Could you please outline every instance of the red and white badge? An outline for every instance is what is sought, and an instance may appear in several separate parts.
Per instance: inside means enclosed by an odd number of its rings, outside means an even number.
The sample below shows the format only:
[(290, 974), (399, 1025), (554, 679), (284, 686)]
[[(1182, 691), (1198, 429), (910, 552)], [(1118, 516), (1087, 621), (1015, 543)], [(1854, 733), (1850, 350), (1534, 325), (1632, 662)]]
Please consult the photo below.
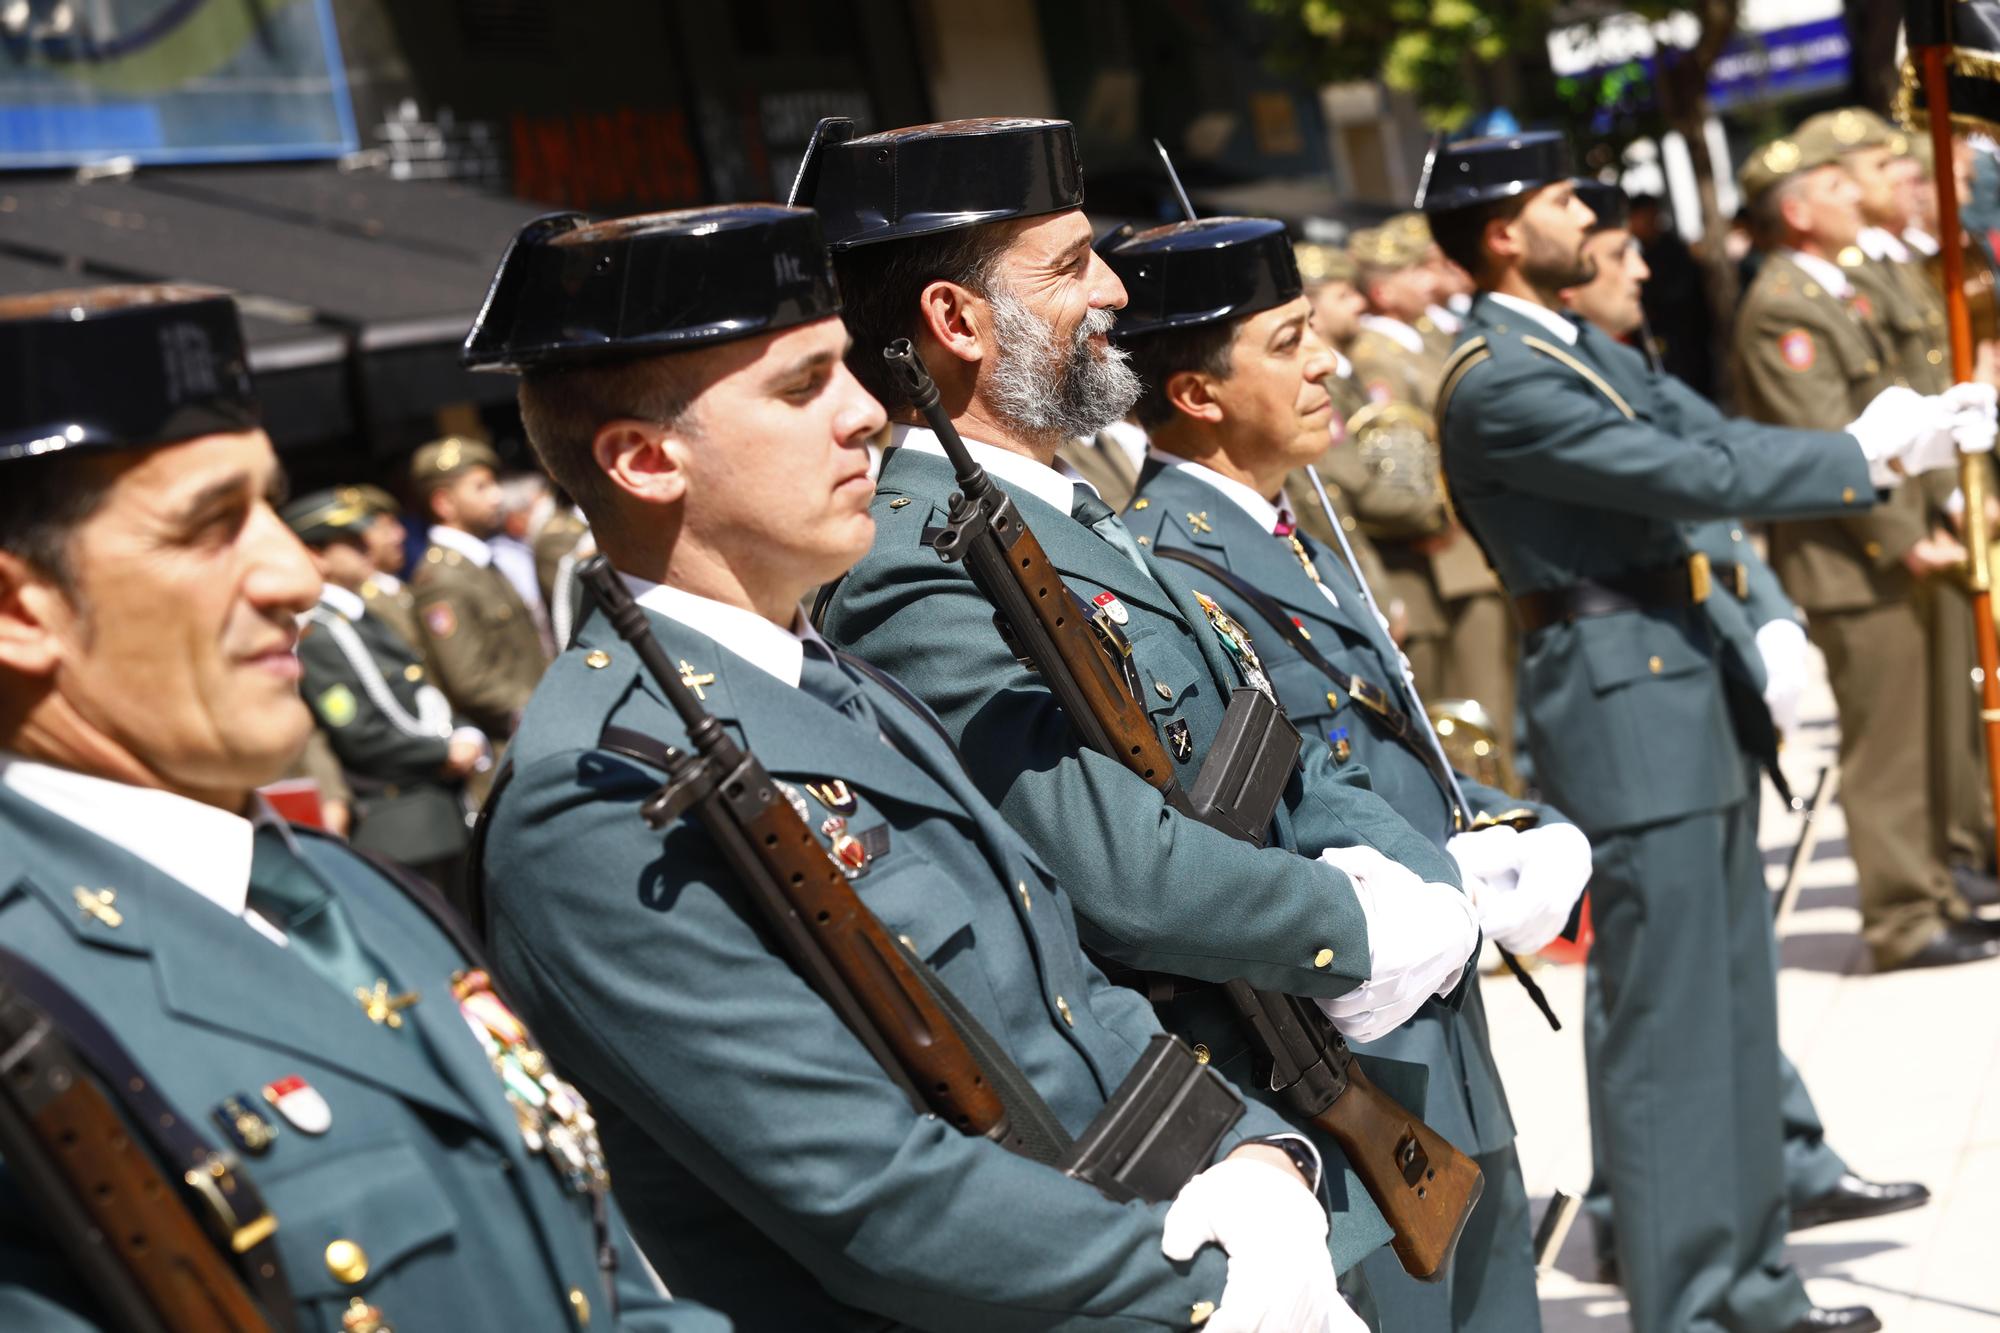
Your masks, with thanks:
[(1796, 328), (1781, 335), (1778, 342), (1781, 355), (1786, 365), (1795, 371), (1803, 372), (1811, 368), (1816, 361), (1816, 348), (1811, 334), (1803, 328)]
[(1113, 623), (1122, 626), (1129, 622), (1129, 613), (1115, 593), (1105, 590), (1092, 597), (1092, 605), (1105, 614)]
[(455, 612), (449, 604), (440, 602), (426, 608), (423, 614), (424, 622), (432, 634), (440, 639), (450, 637), (455, 631), (457, 627)]
[(324, 1134), (331, 1126), (331, 1110), (321, 1093), (298, 1076), (293, 1075), (265, 1084), (261, 1090), (262, 1096), (288, 1123), (301, 1132), (310, 1135)]

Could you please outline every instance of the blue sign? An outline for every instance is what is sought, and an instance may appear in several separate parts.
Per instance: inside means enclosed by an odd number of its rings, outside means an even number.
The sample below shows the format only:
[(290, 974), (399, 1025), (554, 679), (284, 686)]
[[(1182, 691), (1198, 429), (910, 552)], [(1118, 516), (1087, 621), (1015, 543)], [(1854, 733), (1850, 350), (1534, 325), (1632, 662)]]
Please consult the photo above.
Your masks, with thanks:
[(1709, 88), (1711, 98), (1718, 111), (1750, 104), (1792, 99), (1844, 88), (1851, 78), (1851, 45), (1843, 17), (1836, 17), (1750, 35), (1739, 33), (1729, 43), (1710, 71)]

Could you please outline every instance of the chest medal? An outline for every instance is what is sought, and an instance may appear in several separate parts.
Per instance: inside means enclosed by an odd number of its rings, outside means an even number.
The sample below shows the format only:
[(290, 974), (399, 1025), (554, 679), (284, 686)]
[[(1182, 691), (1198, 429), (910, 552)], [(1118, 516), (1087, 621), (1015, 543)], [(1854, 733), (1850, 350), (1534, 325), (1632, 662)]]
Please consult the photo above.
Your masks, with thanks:
[(487, 972), (478, 969), (456, 973), (452, 979), (452, 993), (467, 1024), (480, 1043), (501, 1082), (528, 1151), (546, 1156), (572, 1191), (597, 1195), (609, 1188), (608, 1170), (589, 1106), (576, 1090), (556, 1075), (543, 1053), (534, 1045), (526, 1028), (493, 990)]
[(1213, 629), (1236, 664), (1245, 682), (1275, 701), (1273, 689), (1246, 630), (1207, 594), (1196, 591), (1195, 595)]

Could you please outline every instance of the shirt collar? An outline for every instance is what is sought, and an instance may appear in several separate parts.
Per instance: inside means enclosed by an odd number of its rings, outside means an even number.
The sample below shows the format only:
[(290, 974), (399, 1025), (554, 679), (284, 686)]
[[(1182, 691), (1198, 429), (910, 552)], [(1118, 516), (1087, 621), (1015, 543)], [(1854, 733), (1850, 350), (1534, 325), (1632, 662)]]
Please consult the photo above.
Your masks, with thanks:
[(1940, 246), (1936, 238), (1920, 228), (1913, 225), (1904, 230), (1901, 239), (1910, 247), (1928, 258), (1939, 253)]
[(1427, 307), (1427, 313), (1440, 332), (1449, 335), (1455, 335), (1461, 330), (1463, 322), (1459, 314), (1440, 304), (1433, 304)]
[(1811, 255), (1795, 249), (1789, 249), (1783, 252), (1810, 277), (1836, 298), (1845, 299), (1852, 294), (1853, 288), (1844, 272), (1835, 264), (1819, 256)]
[[(1076, 485), (1090, 485), (1065, 465), (1060, 468), (1046, 466), (1029, 457), (999, 447), (968, 439), (964, 441), (973, 459), (1003, 482), (1019, 487), (1067, 516), (1073, 510)], [(943, 457), (945, 449), (929, 428), (898, 424), (892, 428), (892, 446)]]
[(401, 590), (403, 582), (398, 576), (384, 572), (378, 571), (370, 575), (370, 581), (384, 594), (393, 595)]
[(1343, 379), (1352, 379), (1354, 371), (1353, 364), (1345, 354), (1336, 348), (1331, 348), (1336, 358), (1336, 374)]
[(1578, 331), (1574, 323), (1546, 307), (1503, 293), (1490, 291), (1485, 294), (1489, 300), (1500, 305), (1504, 308), (1534, 320), (1561, 339), (1566, 345), (1574, 346), (1578, 338)]
[(796, 616), (792, 628), (780, 627), (758, 613), (670, 586), (623, 574), (624, 579), (640, 606), (704, 635), (787, 686), (799, 687), (805, 648), (810, 642), (832, 660), (834, 653), (803, 615)]
[(1180, 470), (1219, 492), (1238, 506), (1267, 533), (1275, 533), (1280, 520), (1284, 515), (1282, 509), (1257, 493), (1254, 488), (1205, 466), (1155, 448), (1150, 451), (1150, 457), (1162, 465)]
[(1857, 238), (1857, 244), (1872, 260), (1902, 263), (1910, 259), (1909, 249), (1902, 240), (1884, 228), (1873, 226), (1861, 228)]
[(434, 544), (442, 546), (459, 554), (482, 568), (489, 566), (493, 558), (492, 550), (484, 541), (464, 531), (440, 524), (434, 524), (429, 531), (429, 540)]
[(255, 828), (264, 823), (275, 824), (290, 842), (289, 831), (261, 797), (256, 797), (251, 819), (166, 791), (109, 780), (0, 752), (0, 784), (44, 809), (125, 850), (235, 916), (245, 916)]
[(366, 605), (362, 597), (350, 590), (327, 581), (322, 586), (319, 601), (349, 621), (359, 621), (366, 612)]
[(1415, 328), (1404, 322), (1385, 315), (1368, 314), (1360, 317), (1359, 322), (1361, 326), (1388, 338), (1412, 353), (1421, 353), (1424, 349), (1423, 337)]

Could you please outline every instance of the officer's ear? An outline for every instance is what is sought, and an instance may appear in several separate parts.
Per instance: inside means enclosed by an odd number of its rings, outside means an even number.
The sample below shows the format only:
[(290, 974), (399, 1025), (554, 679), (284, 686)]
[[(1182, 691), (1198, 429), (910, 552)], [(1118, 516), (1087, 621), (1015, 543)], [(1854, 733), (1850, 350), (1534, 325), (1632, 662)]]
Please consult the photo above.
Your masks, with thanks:
[(1169, 376), (1164, 387), (1164, 396), (1176, 411), (1192, 419), (1212, 426), (1223, 422), (1226, 412), (1215, 391), (1215, 380), (1204, 371), (1189, 369), (1176, 372)]
[(621, 492), (645, 504), (659, 506), (677, 503), (686, 492), (690, 433), (684, 425), (633, 418), (617, 418), (600, 424), (592, 439), (592, 455), (597, 466)]
[[(76, 613), (73, 603), (53, 579), (13, 552), (0, 551), (0, 684), (10, 675), (40, 679), (52, 676), (61, 658), (62, 629), (74, 620)], [(0, 717), (5, 715), (7, 701), (0, 698)]]
[(1481, 249), (1497, 267), (1523, 258), (1526, 251), (1524, 208), (1489, 219), (1481, 229)]
[[(937, 280), (925, 285), (918, 297), (921, 325), (931, 342), (956, 361), (970, 365), (980, 363), (988, 353), (993, 335), (991, 308), (985, 299), (969, 288), (953, 281)], [(935, 374), (950, 368), (933, 365), (929, 367)]]

